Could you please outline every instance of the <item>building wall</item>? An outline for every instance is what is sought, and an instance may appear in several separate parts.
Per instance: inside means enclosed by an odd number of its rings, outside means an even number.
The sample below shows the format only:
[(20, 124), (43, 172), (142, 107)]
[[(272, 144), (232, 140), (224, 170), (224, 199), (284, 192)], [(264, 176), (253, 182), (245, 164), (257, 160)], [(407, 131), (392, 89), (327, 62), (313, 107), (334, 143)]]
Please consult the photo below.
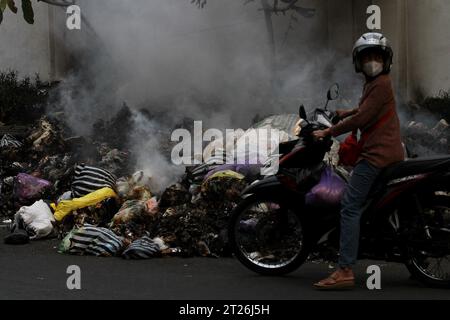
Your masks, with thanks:
[(378, 0), (373, 3), (380, 5), (382, 12), (382, 31), (391, 39), (395, 54), (393, 75), (397, 86), (403, 97), (408, 100), (414, 100), (419, 92), (425, 95), (437, 95), (442, 90), (450, 90), (450, 35), (448, 31), (450, 27), (450, 2), (446, 0)]
[(50, 65), (48, 10), (46, 5), (35, 5), (35, 25), (30, 25), (26, 23), (22, 17), (20, 12), (16, 15), (6, 9), (4, 20), (0, 27), (1, 30), (0, 35), (0, 70), (9, 69), (18, 70), (22, 76), (28, 75), (32, 76), (37, 72), (45, 79), (49, 79), (51, 71)]
[(25, 22), (20, 11), (15, 15), (6, 9), (4, 20), (0, 27), (0, 70), (17, 70), (20, 76), (33, 76), (38, 73), (42, 80), (55, 80), (63, 76), (66, 67), (65, 62), (65, 52), (61, 41), (56, 38), (60, 39), (64, 32), (63, 24), (56, 25), (54, 21), (60, 21), (64, 19), (65, 13), (59, 8), (49, 7), (46, 3), (33, 3), (35, 14), (35, 24), (31, 25)]
[(446, 0), (429, 0), (425, 1), (415, 0), (407, 0), (408, 31), (407, 35), (408, 53), (408, 64), (409, 90), (410, 96), (414, 96), (416, 90), (420, 90), (429, 95), (434, 95), (438, 94), (440, 90), (450, 90), (450, 1)]
[[(428, 95), (436, 95), (441, 90), (450, 90), (450, 5), (450, 1), (444, 0), (310, 0), (302, 2), (303, 6), (317, 8), (316, 16), (311, 19), (302, 19), (296, 27), (297, 35), (285, 44), (278, 43), (279, 50), (289, 50), (296, 52), (322, 50), (325, 46), (343, 56), (350, 53), (353, 43), (360, 34), (366, 31), (366, 7), (372, 3), (380, 5), (382, 12), (382, 31), (391, 39), (395, 53), (393, 77), (395, 86), (400, 97), (405, 100), (414, 99), (418, 92)], [(35, 12), (35, 25), (28, 25), (19, 14), (15, 15), (7, 10), (0, 32), (0, 69), (17, 69), (21, 75), (33, 75), (38, 72), (44, 80), (53, 80), (62, 78), (70, 65), (72, 53), (64, 47), (68, 37), (75, 37), (74, 31), (68, 32), (65, 27), (65, 12), (60, 8), (54, 8), (38, 2), (34, 4)], [(275, 17), (276, 39), (282, 39), (288, 20), (284, 17)], [(255, 10), (254, 6), (246, 10)]]

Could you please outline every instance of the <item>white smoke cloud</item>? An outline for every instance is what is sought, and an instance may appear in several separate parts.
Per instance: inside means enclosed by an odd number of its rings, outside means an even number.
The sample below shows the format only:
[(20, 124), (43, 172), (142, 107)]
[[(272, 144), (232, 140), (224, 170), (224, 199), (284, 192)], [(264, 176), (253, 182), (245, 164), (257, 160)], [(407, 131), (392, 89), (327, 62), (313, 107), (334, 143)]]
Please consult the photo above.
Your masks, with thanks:
[[(138, 169), (145, 169), (163, 184), (172, 182), (178, 173), (161, 154), (153, 133), (160, 125), (171, 126), (186, 117), (203, 121), (205, 127), (228, 128), (247, 128), (256, 114), (295, 113), (299, 102), (303, 101), (310, 107), (323, 106), (327, 87), (337, 80), (344, 86), (353, 89), (342, 93), (354, 103), (362, 85), (352, 72), (350, 54), (343, 58), (326, 49), (326, 35), (317, 35), (318, 20), (314, 18), (301, 20), (298, 27), (292, 32), (291, 39), (301, 39), (302, 45), (281, 45), (280, 41), (287, 25), (287, 18), (278, 17), (274, 18), (278, 49), (277, 56), (278, 71), (277, 93), (274, 98), (271, 92), (269, 48), (264, 17), (257, 2), (244, 6), (243, 0), (210, 0), (204, 10), (199, 10), (187, 0), (80, 0), (82, 13), (92, 29), (85, 26), (79, 34), (66, 34), (66, 46), (77, 59), (72, 76), (65, 78), (60, 90), (60, 102), (68, 115), (68, 121), (75, 133), (88, 134), (96, 120), (113, 116), (124, 101), (134, 110), (142, 109), (165, 115), (166, 121), (162, 124), (138, 117), (134, 118), (135, 127), (130, 129), (131, 149), (136, 152)], [(310, 1), (312, 7), (321, 1)]]

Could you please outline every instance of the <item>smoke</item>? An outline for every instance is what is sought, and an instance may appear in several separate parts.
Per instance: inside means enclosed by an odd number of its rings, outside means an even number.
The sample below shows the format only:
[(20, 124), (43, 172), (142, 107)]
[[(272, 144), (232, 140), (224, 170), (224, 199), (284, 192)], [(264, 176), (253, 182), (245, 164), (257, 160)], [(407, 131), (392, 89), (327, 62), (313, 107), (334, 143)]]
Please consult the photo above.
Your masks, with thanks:
[[(132, 120), (134, 124), (134, 128), (130, 133), (130, 137), (132, 142), (131, 149), (132, 153), (136, 155), (136, 166), (144, 171), (146, 175), (151, 176), (151, 190), (158, 192), (164, 190), (167, 186), (176, 181), (179, 176), (183, 173), (183, 168), (171, 165), (163, 155), (160, 142), (165, 138), (159, 135), (166, 135), (168, 132), (161, 132), (159, 124), (141, 115), (140, 113), (134, 112)], [(154, 138), (147, 139), (147, 137), (152, 137)]]
[[(275, 93), (272, 89), (268, 37), (264, 18), (257, 1), (248, 5), (241, 0), (210, 0), (202, 11), (191, 4), (189, 0), (81, 0), (80, 4), (84, 18), (90, 26), (83, 25), (83, 31), (65, 34), (66, 47), (75, 58), (72, 74), (65, 78), (59, 89), (59, 104), (63, 106), (70, 126), (78, 134), (87, 135), (91, 132), (93, 124), (100, 118), (107, 120), (115, 114), (125, 101), (134, 111), (133, 127), (123, 134), (130, 138), (130, 148), (136, 156), (137, 169), (144, 169), (163, 185), (172, 182), (179, 173), (162, 154), (158, 132), (164, 131), (186, 118), (203, 121), (203, 127), (228, 128), (248, 127), (256, 114), (295, 113), (300, 102), (304, 103), (310, 108), (324, 105), (327, 89), (333, 82), (340, 82), (342, 88), (352, 88), (342, 94), (350, 100), (347, 106), (354, 106), (362, 85), (352, 72), (350, 53), (344, 57), (326, 49), (326, 35), (319, 37), (314, 32), (319, 20), (314, 18), (301, 20), (298, 27), (291, 32), (292, 39), (298, 39), (295, 46), (276, 44), (281, 48), (277, 53), (278, 72), (276, 76)], [(277, 39), (282, 39), (288, 19), (278, 17), (274, 20)], [(140, 115), (137, 109), (165, 116), (164, 124)], [(320, 2), (312, 1), (311, 6)]]
[[(219, 1), (210, 1), (205, 9), (199, 10), (188, 1), (180, 0), (128, 0), (99, 0), (80, 2), (86, 19), (92, 26), (96, 34), (94, 41), (83, 39), (86, 43), (81, 51), (78, 38), (72, 44), (84, 61), (82, 72), (91, 74), (89, 90), (103, 94), (99, 98), (103, 101), (118, 97), (136, 108), (159, 109), (167, 111), (179, 118), (187, 116), (215, 120), (210, 125), (229, 125), (236, 121), (242, 121), (241, 125), (245, 124), (242, 113), (250, 115), (265, 102), (270, 91), (269, 73), (266, 54), (267, 50), (263, 16), (257, 11), (257, 7), (246, 7), (241, 0), (227, 1), (226, 5)], [(223, 119), (216, 116), (224, 109), (228, 110)], [(105, 97), (104, 92), (115, 97)], [(212, 104), (215, 108), (207, 108)]]

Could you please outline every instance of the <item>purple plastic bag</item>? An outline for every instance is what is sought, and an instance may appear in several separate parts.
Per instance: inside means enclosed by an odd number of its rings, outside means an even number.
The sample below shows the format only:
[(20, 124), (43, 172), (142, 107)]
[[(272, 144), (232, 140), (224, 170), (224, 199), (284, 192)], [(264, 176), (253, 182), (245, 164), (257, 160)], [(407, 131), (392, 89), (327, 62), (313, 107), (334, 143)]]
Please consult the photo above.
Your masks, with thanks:
[(326, 167), (321, 176), (319, 183), (314, 187), (311, 190), (306, 196), (305, 201), (307, 205), (314, 206), (319, 206), (323, 207), (336, 206), (340, 205), (341, 200), (343, 196), (345, 190), (346, 184), (343, 179), (334, 172), (331, 167)]
[(34, 199), (40, 195), (44, 189), (51, 187), (52, 183), (48, 181), (41, 179), (37, 178), (33, 176), (22, 173), (17, 175), (15, 185), (15, 194), (17, 198), (24, 200)]

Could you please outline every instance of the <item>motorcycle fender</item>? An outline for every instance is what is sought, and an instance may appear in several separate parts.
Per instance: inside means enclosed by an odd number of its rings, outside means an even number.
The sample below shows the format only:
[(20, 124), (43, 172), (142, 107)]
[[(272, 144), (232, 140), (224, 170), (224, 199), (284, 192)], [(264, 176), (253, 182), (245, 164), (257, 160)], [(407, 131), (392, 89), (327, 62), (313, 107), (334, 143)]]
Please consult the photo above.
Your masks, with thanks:
[(262, 180), (256, 181), (249, 186), (241, 192), (241, 197), (245, 199), (246, 198), (252, 195), (257, 194), (268, 195), (266, 196), (280, 195), (284, 197), (299, 197), (299, 195), (293, 191), (283, 186), (276, 176), (270, 176)]
[(262, 191), (269, 191), (273, 189), (277, 189), (281, 187), (281, 183), (277, 178), (276, 176), (271, 176), (261, 180), (258, 180), (254, 182), (243, 190), (241, 196), (243, 197), (247, 197), (253, 194), (258, 193)]
[(376, 210), (380, 210), (380, 209), (395, 203), (409, 203), (411, 194), (424, 192), (423, 190), (433, 189), (439, 186), (448, 186), (450, 179), (450, 173), (444, 173), (446, 174), (440, 173), (429, 175), (425, 175), (418, 180), (406, 181), (400, 184), (396, 185), (389, 191), (384, 194), (382, 198), (381, 202), (377, 202)]
[(431, 187), (438, 185), (442, 186), (446, 185), (448, 186), (450, 182), (450, 172), (443, 173), (441, 172), (442, 173), (437, 173), (430, 175), (426, 180), (425, 178), (424, 184), (428, 185)]

